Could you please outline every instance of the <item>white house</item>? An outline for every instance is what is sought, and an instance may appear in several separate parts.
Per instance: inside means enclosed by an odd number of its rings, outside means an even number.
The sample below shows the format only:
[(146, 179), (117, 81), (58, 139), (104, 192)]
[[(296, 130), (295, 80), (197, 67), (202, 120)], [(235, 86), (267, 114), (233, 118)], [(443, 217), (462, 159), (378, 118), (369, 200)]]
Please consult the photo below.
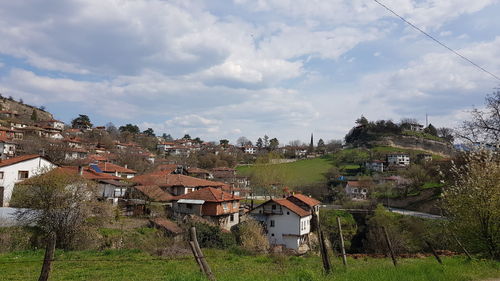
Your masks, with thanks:
[(16, 151), (16, 144), (10, 141), (6, 140), (0, 140), (0, 159), (6, 159), (10, 158), (14, 156)]
[(388, 154), (387, 157), (387, 161), (388, 165), (405, 166), (409, 166), (410, 164), (410, 155), (405, 153), (396, 153), (392, 154)]
[(367, 162), (365, 163), (365, 167), (370, 170), (378, 172), (384, 172), (384, 161), (378, 160), (372, 160), (374, 161)]
[(245, 145), (247, 146), (242, 146), (242, 150), (243, 150), (245, 154), (256, 154), (258, 150), (258, 147), (249, 145)]
[(57, 166), (40, 155), (26, 155), (0, 161), (0, 206), (8, 207), (15, 184), (23, 180), (51, 170)]
[(312, 218), (312, 214), (311, 210), (306, 210), (300, 207), (291, 201), (284, 198), (279, 199), (272, 199), (258, 206), (249, 212), (251, 216), (263, 224), (268, 238), (271, 245), (281, 245), (291, 249), (298, 250), (302, 245), (306, 245), (311, 230)]
[(367, 196), (371, 187), (371, 184), (367, 182), (353, 181), (348, 181), (346, 186), (345, 189), (346, 194), (352, 199), (367, 199)]

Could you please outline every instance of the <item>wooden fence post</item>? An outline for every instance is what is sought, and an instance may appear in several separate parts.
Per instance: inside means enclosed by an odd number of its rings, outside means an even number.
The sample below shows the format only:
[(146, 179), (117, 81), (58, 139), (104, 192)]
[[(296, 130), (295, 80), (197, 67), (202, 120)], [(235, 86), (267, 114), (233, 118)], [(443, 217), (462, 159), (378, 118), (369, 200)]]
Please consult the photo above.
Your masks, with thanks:
[(324, 238), (324, 235), (321, 229), (319, 219), (317, 215), (313, 212), (313, 217), (315, 220), (317, 228), (318, 236), (320, 247), (320, 252), (323, 264), (323, 267), (326, 274), (329, 274), (331, 270), (331, 266), (329, 258), (328, 251)]
[(38, 281), (46, 281), (48, 280), (51, 269), (52, 262), (54, 258), (54, 255), (56, 243), (56, 233), (52, 232), (48, 234), (46, 244), (44, 259), (41, 272)]
[(347, 266), (347, 261), (346, 257), (345, 248), (342, 231), (341, 224), (341, 222), (340, 217), (337, 217), (337, 223), (339, 231), (340, 244), (341, 248), (342, 258), (344, 266)]
[(441, 259), (430, 242), (427, 240), (425, 240), (425, 242), (430, 249), (432, 253), (438, 262), (438, 263), (442, 264), (442, 260)]
[(191, 237), (190, 246), (192, 242), (192, 246), (194, 249), (194, 254), (195, 258), (198, 262), (199, 259), (199, 266), (201, 263), (201, 268), (202, 270), (208, 278), (209, 280), (213, 281), (217, 280), (216, 279), (207, 262), (205, 257), (202, 252), (198, 242), (196, 233), (196, 229), (195, 227), (191, 227), (190, 231)]
[(385, 240), (389, 249), (393, 264), (396, 268), (397, 264), (397, 261), (393, 250), (392, 245), (387, 232), (386, 228), (382, 226), (382, 229), (384, 234)]
[(466, 255), (469, 260), (472, 260), (472, 258), (468, 251), (458, 239), (454, 234), (452, 231), (449, 231), (451, 235), (456, 242), (462, 250)]

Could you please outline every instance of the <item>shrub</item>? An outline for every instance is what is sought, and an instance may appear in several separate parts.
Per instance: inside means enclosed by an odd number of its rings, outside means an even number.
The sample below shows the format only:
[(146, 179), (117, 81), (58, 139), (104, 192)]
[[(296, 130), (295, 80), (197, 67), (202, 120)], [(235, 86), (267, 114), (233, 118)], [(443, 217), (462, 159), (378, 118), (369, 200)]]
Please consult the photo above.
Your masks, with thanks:
[(236, 245), (236, 240), (232, 233), (228, 232), (224, 232), (217, 226), (197, 222), (192, 225), (196, 227), (197, 233), (197, 239), (201, 247), (216, 248), (224, 249), (229, 248)]
[(264, 232), (264, 230), (261, 224), (255, 220), (249, 218), (247, 221), (240, 223), (234, 231), (236, 236), (237, 241), (241, 246), (244, 250), (253, 253), (266, 253), (269, 248), (269, 242)]
[(357, 225), (353, 217), (350, 213), (342, 211), (334, 210), (321, 210), (319, 218), (322, 230), (329, 239), (332, 244), (340, 249), (340, 240), (338, 228), (337, 223), (337, 217), (340, 217), (341, 221), (342, 231), (346, 249), (349, 249), (351, 245), (351, 240), (357, 232)]

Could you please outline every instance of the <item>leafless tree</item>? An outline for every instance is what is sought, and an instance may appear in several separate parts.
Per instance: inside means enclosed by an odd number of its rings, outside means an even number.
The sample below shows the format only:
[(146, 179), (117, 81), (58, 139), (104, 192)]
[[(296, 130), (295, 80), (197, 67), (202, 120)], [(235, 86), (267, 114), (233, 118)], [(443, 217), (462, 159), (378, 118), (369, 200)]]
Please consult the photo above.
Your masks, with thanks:
[(474, 143), (478, 142), (496, 145), (500, 145), (500, 91), (496, 91), (486, 97), (486, 101), (485, 108), (482, 110), (475, 107), (471, 112), (471, 120), (464, 121), (458, 129), (457, 132), (457, 136), (461, 139)]

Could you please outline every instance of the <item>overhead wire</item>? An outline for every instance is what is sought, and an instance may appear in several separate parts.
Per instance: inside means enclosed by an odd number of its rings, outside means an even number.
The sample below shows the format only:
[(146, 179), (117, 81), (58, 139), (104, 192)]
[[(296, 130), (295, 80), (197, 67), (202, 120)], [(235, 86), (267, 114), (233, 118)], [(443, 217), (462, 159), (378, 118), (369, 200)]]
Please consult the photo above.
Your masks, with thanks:
[(423, 30), (406, 19), (384, 4), (377, 0), (372, 0), (375, 2), (397, 17), (410, 26), (423, 34), (440, 45), (453, 53), (462, 59), (466, 61), (482, 71), (488, 74), (499, 81), (500, 81), (500, 77), (491, 72), (486, 69), (465, 56), (456, 51), (428, 33)]

